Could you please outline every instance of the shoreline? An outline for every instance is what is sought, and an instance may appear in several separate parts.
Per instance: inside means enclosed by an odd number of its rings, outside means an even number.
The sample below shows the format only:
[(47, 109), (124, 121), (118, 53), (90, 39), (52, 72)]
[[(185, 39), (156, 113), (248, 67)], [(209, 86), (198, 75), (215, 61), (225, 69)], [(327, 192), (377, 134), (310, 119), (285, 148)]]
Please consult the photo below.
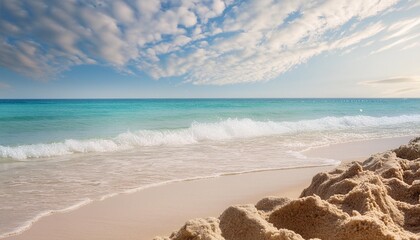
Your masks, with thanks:
[[(318, 172), (333, 169), (335, 166), (269, 171), (219, 177), (194, 181), (179, 182), (146, 189), (135, 193), (123, 194), (100, 201), (93, 202), (73, 211), (62, 213), (56, 213), (45, 217), (34, 223), (32, 227), (18, 235), (8, 237), (4, 239), (99, 239), (151, 239), (157, 235), (161, 235), (178, 228), (188, 219), (203, 216), (211, 216), (219, 212), (229, 205), (239, 203), (257, 201), (261, 196), (282, 194), (294, 198), (298, 197), (301, 191), (310, 181), (312, 176)], [(292, 184), (287, 181), (294, 177)], [(255, 190), (249, 192), (250, 188)]]
[(274, 172), (288, 170), (295, 170), (311, 168), (311, 169), (316, 168), (334, 167), (340, 164), (324, 164), (322, 165), (309, 165), (288, 167), (276, 168), (258, 169), (246, 171), (238, 172), (223, 173), (205, 176), (188, 178), (171, 180), (147, 185), (117, 193), (113, 193), (102, 196), (99, 200), (86, 199), (71, 206), (67, 207), (63, 209), (47, 211), (39, 214), (35, 217), (24, 224), (16, 230), (0, 235), (0, 239), (8, 239), (19, 235), (30, 229), (32, 226), (42, 219), (50, 216), (56, 214), (61, 214), (79, 210), (81, 208), (87, 205), (92, 204), (106, 200), (110, 198), (117, 197), (121, 195), (126, 195), (133, 194), (152, 188), (173, 184), (194, 181), (198, 181), (202, 180), (213, 179), (230, 176), (234, 176), (251, 174), (269, 172)]
[(268, 240), (291, 239), (295, 240), (314, 239), (334, 240), (339, 239), (374, 239), (381, 240), (400, 239), (415, 240), (420, 238), (419, 194), (420, 174), (420, 137), (415, 137), (405, 144), (372, 155), (363, 161), (354, 161), (340, 166), (331, 171), (318, 173), (313, 178), (309, 186), (305, 188), (297, 199), (280, 196), (264, 197), (255, 204), (237, 204), (229, 206), (217, 217), (211, 217), (190, 219), (177, 231), (153, 238), (155, 240), (214, 239), (222, 240), (226, 239), (235, 240)]
[[(214, 209), (211, 211), (202, 211), (201, 214), (207, 214), (213, 216), (225, 207), (236, 203), (253, 202), (265, 196), (272, 194), (296, 198), (317, 172), (330, 170), (338, 165), (330, 165), (328, 166), (316, 166), (296, 167), (277, 169), (264, 169), (246, 172), (221, 174), (216, 176), (199, 177), (190, 179), (183, 179), (160, 183), (135, 189), (122, 193), (114, 194), (99, 201), (91, 201), (75, 208), (71, 207), (66, 211), (55, 211), (42, 216), (32, 223), (25, 229), (17, 233), (0, 238), (3, 239), (57, 239), (51, 236), (51, 232), (58, 231), (62, 231), (64, 227), (72, 224), (62, 223), (61, 228), (54, 228), (57, 218), (74, 215), (77, 221), (77, 213), (82, 212), (93, 207), (112, 201), (120, 202), (126, 198), (134, 198), (140, 195), (147, 195), (150, 190), (163, 189), (167, 190), (175, 185), (188, 185), (190, 183), (197, 185), (203, 185), (203, 182), (223, 182), (219, 187), (224, 187), (227, 178), (238, 178), (249, 184), (249, 178), (257, 177), (259, 179), (271, 180), (279, 176), (274, 175), (288, 175), (287, 172), (291, 172), (286, 180), (291, 180), (290, 176), (298, 174), (302, 174), (301, 178), (292, 182), (287, 185), (275, 186), (270, 186), (272, 191), (254, 191), (246, 194), (242, 192), (240, 197), (234, 198), (234, 201), (219, 203), (218, 209)], [(334, 159), (346, 162), (357, 159), (360, 160), (360, 155), (366, 158), (375, 152), (387, 150), (391, 148), (390, 146), (397, 147), (412, 137), (398, 137), (394, 138), (377, 139), (336, 144), (308, 150), (301, 153), (308, 157), (334, 158)], [(354, 151), (349, 151), (354, 155), (349, 158), (345, 159), (337, 159), (334, 153), (343, 158), (342, 148), (359, 148), (363, 146), (367, 147), (356, 156)], [(87, 230), (88, 235), (82, 235), (74, 238), (65, 235), (58, 237), (62, 239), (83, 239), (83, 236), (87, 239), (113, 239), (102, 236), (97, 238), (94, 232)], [(176, 225), (172, 224), (172, 230), (176, 229), (188, 219), (195, 217), (206, 217), (207, 215), (198, 215), (190, 216), (186, 214), (183, 220)], [(169, 227), (164, 230), (160, 231), (155, 234), (149, 235), (143, 235), (145, 239), (150, 239), (157, 235), (167, 234)], [(142, 236), (137, 234), (132, 234), (133, 239), (143, 239)], [(124, 206), (117, 203), (111, 207), (124, 209)], [(188, 186), (181, 186), (181, 191), (188, 192)], [(42, 228), (46, 224), (47, 226), (52, 224), (53, 228)], [(204, 196), (195, 196), (199, 199), (203, 200)], [(105, 208), (100, 211), (112, 211)], [(132, 239), (129, 237), (124, 235), (124, 239)], [(363, 152), (367, 150), (373, 150), (369, 153)], [(133, 225), (128, 222), (127, 225)]]

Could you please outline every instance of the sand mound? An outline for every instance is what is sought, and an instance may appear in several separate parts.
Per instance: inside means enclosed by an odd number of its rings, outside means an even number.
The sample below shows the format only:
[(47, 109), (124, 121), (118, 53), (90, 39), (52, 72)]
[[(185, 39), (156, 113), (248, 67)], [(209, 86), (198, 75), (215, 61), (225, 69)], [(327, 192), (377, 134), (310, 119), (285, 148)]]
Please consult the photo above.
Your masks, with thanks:
[(215, 218), (207, 218), (205, 219), (195, 219), (187, 221), (185, 225), (177, 232), (175, 232), (169, 237), (163, 237), (165, 238), (159, 237), (155, 238), (155, 240), (167, 240), (171, 239), (184, 240), (225, 240), (221, 235), (221, 231), (219, 227), (219, 220)]
[(416, 138), (397, 149), (374, 155), (363, 162), (353, 162), (327, 173), (319, 173), (314, 177), (310, 186), (303, 191), (299, 199), (293, 200), (277, 197), (264, 198), (255, 205), (244, 205), (232, 206), (225, 210), (219, 218), (197, 219), (189, 221), (177, 232), (173, 233), (169, 238), (157, 238), (155, 239), (188, 240), (284, 240), (321, 239), (327, 240), (364, 239), (386, 240), (391, 239), (405, 239), (416, 240), (420, 239), (420, 138)]

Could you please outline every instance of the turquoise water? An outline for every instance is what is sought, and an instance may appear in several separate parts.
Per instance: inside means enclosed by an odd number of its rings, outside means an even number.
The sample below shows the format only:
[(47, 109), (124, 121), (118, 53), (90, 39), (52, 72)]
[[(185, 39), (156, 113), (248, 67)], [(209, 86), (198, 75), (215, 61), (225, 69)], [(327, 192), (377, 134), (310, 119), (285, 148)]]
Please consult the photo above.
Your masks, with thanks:
[(337, 143), (400, 136), (411, 136), (420, 134), (420, 99), (199, 99), (111, 100), (0, 100), (0, 236), (23, 230), (40, 217), (52, 212), (75, 207), (87, 202), (101, 199), (118, 193), (134, 191), (163, 183), (185, 179), (220, 176), (221, 174), (247, 172), (254, 170), (338, 164), (335, 159), (310, 158), (303, 155), (304, 150)]
[[(291, 121), (295, 120), (319, 118), (325, 116), (335, 116), (356, 115), (360, 114), (360, 109), (364, 108), (371, 115), (378, 116), (391, 111), (396, 115), (404, 113), (404, 109), (409, 112), (413, 108), (418, 111), (418, 101), (408, 101), (411, 106), (406, 106), (407, 101), (348, 100), (243, 100), (199, 100), (12, 100), (0, 101), (0, 145), (33, 144), (65, 140), (69, 138), (82, 139), (98, 137), (112, 137), (129, 130), (149, 129), (147, 130), (186, 128), (190, 126), (192, 122), (215, 122), (223, 119), (234, 118), (250, 118), (256, 120)], [(394, 112), (395, 108), (399, 112)]]
[(204, 123), (211, 123), (228, 119), (243, 119), (247, 118), (258, 121), (293, 121), (331, 117), (356, 116), (360, 115), (378, 117), (383, 116), (420, 115), (420, 99), (414, 99), (230, 99), (204, 99), (174, 100), (159, 99), (155, 100), (128, 100), (0, 100), (0, 145), (7, 146), (16, 146), (26, 144), (47, 143), (63, 141), (69, 139), (110, 138), (127, 131), (176, 129), (189, 128), (193, 122)]

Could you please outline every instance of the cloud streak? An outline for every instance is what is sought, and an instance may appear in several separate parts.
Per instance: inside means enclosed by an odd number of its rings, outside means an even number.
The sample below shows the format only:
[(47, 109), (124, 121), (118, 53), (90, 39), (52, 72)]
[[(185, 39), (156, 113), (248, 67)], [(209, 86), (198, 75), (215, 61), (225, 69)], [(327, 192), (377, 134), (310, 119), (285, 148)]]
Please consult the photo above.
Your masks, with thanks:
[(379, 80), (367, 81), (361, 82), (361, 84), (368, 85), (388, 84), (399, 84), (404, 83), (402, 84), (411, 83), (420, 83), (420, 77), (413, 76), (411, 77), (398, 77), (383, 79)]
[(395, 77), (377, 80), (363, 81), (358, 84), (374, 87), (381, 89), (382, 93), (386, 96), (403, 96), (410, 93), (415, 92), (420, 92), (420, 76), (410, 76), (406, 77)]
[[(384, 31), (386, 27), (382, 22), (361, 25), (366, 19), (384, 12), (397, 4), (399, 0), (375, 1), (356, 0), (348, 1), (327, 0), (323, 1), (305, 1), (301, 0), (287, 1), (261, 0), (257, 1), (211, 0), (184, 0), (162, 1), (156, 0), (118, 1), (104, 0), (100, 1), (4, 0), (0, 2), (0, 65), (19, 73), (38, 79), (48, 79), (76, 65), (95, 64), (106, 65), (125, 72), (143, 72), (155, 79), (170, 77), (179, 77), (189, 83), (219, 85), (270, 80), (320, 54), (352, 47)], [(388, 38), (398, 38), (418, 26), (418, 20), (412, 20), (407, 27), (401, 29), (395, 26), (396, 31)]]

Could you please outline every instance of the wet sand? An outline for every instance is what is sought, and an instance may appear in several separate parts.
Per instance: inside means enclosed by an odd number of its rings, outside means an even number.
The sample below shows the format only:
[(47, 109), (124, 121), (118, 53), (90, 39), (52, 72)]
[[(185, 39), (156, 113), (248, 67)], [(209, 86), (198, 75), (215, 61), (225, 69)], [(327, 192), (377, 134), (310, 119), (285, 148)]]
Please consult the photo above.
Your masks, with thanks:
[[(313, 176), (318, 172), (331, 170), (337, 166), (327, 166), (325, 167), (316, 167), (269, 171), (224, 176), (214, 178), (172, 183), (142, 190), (135, 193), (118, 195), (102, 201), (97, 201), (70, 212), (53, 214), (43, 218), (37, 222), (28, 230), (18, 235), (5, 238), (10, 239), (46, 240), (53, 239), (69, 240), (122, 239), (150, 239), (158, 235), (166, 235), (182, 226), (186, 220), (199, 217), (217, 216), (229, 205), (245, 203), (253, 203), (266, 196), (283, 196), (291, 198), (297, 198), (303, 189), (310, 184)], [(332, 158), (344, 161), (356, 160), (363, 160), (373, 153), (384, 151), (398, 146), (407, 142), (411, 137), (382, 139), (333, 145), (324, 148), (312, 149), (303, 153), (308, 156)]]

